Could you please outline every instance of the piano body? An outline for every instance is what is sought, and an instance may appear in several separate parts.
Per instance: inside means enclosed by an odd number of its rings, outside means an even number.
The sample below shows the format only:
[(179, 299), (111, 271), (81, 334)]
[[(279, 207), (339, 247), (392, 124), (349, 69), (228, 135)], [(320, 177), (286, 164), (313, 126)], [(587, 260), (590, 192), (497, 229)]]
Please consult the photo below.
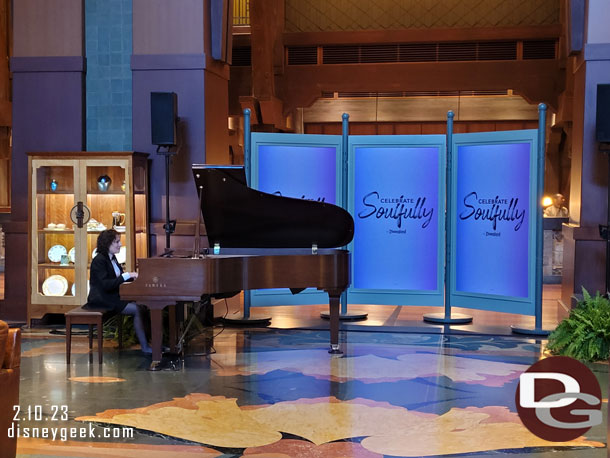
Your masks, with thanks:
[[(350, 256), (348, 250), (333, 248), (347, 245), (353, 237), (354, 224), (351, 215), (343, 209), (332, 204), (284, 197), (261, 192), (247, 187), (243, 166), (226, 166), (194, 165), (193, 170), (196, 186), (200, 196), (201, 208), (210, 248), (201, 251), (197, 248), (190, 257), (166, 256), (138, 260), (138, 277), (134, 282), (121, 284), (120, 295), (122, 299), (144, 305), (150, 309), (153, 353), (152, 370), (161, 362), (162, 310), (168, 306), (173, 309), (178, 301), (199, 301), (203, 295), (227, 294), (249, 289), (286, 288), (297, 290), (313, 287), (328, 293), (330, 312), (330, 336), (331, 352), (340, 353), (338, 339), (340, 296), (350, 283)], [(170, 312), (170, 343), (176, 344), (176, 313)]]

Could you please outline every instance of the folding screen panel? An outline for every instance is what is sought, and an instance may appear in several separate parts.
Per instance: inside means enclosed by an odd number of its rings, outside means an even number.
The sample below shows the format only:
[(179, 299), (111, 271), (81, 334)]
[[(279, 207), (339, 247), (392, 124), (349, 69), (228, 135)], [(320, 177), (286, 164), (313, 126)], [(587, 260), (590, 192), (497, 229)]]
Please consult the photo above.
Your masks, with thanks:
[(441, 135), (421, 136), (353, 136), (349, 138), (349, 174), (348, 209), (355, 220), (355, 237), (349, 248), (352, 253), (352, 284), (348, 294), (348, 303), (411, 305), (443, 305), (445, 174), (446, 137)]
[[(319, 135), (252, 133), (250, 187), (268, 193), (289, 197), (320, 201), (343, 206), (342, 186), (343, 182), (341, 160), (341, 136)], [(251, 306), (287, 305), (296, 304), (324, 304), (328, 302), (328, 294), (312, 289), (308, 289), (296, 295), (292, 295), (287, 289), (251, 291)]]
[(451, 254), (449, 259), (451, 279), (451, 305), (455, 306), (530, 315), (534, 315), (534, 302), (536, 238), (537, 182), (536, 156), (538, 130), (515, 131), (463, 134), (454, 134), (452, 147), (451, 206)]

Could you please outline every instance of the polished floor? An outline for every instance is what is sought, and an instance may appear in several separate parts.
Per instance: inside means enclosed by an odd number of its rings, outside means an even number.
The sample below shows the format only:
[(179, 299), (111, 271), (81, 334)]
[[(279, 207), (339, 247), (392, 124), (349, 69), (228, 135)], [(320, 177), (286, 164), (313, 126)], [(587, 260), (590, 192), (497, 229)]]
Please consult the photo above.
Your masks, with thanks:
[[(190, 342), (186, 358), (167, 371), (147, 372), (150, 360), (135, 348), (118, 352), (113, 341), (106, 341), (103, 365), (90, 364), (85, 336), (75, 339), (71, 366), (65, 364), (65, 338), (42, 327), (24, 332), (19, 425), (21, 433), (54, 427), (55, 437), (19, 437), (17, 457), (239, 457), (376, 457), (421, 456), (606, 457), (606, 420), (592, 429), (584, 436), (566, 443), (547, 443), (525, 430), (516, 413), (514, 398), (519, 374), (544, 355), (544, 340), (510, 334), (510, 324), (526, 326), (534, 323), (526, 317), (474, 311), (474, 324), (457, 327), (434, 326), (421, 322), (421, 314), (431, 310), (418, 307), (353, 307), (370, 313), (367, 322), (343, 324), (341, 336), (342, 355), (329, 355), (327, 323), (318, 317), (323, 306), (256, 308), (252, 315), (272, 315), (273, 328), (207, 328)], [(556, 305), (557, 287), (545, 287), (544, 326), (554, 327), (566, 312)], [(596, 364), (590, 366), (600, 381), (607, 404), (608, 365)]]

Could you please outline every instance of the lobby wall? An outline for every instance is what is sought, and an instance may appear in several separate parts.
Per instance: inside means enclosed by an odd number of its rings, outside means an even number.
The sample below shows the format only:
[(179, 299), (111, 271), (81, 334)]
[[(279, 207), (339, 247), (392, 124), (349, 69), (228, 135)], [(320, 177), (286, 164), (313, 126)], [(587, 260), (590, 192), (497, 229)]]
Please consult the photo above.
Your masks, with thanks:
[(205, 111), (205, 94), (213, 94), (216, 101), (227, 99), (229, 71), (227, 62), (212, 60), (210, 49), (210, 0), (20, 0), (14, 2), (13, 21), (14, 56), (11, 61), (13, 77), (13, 144), (11, 177), (12, 213), (1, 222), (6, 238), (5, 300), (0, 303), (0, 319), (25, 320), (28, 294), (27, 250), (28, 180), (27, 153), (36, 151), (133, 150), (149, 153), (151, 161), (150, 210), (152, 255), (163, 249), (165, 235), (161, 227), (164, 221), (165, 185), (165, 162), (150, 141), (150, 91), (177, 92), (180, 139), (177, 154), (172, 161), (170, 180), (171, 217), (179, 222), (173, 246), (191, 246), (197, 215), (197, 197), (192, 180), (190, 167), (192, 163), (206, 162), (208, 149), (215, 163), (229, 163), (227, 116), (229, 106), (216, 103), (215, 110)]
[(0, 314), (3, 319), (25, 320), (28, 290), (27, 254), (28, 172), (27, 151), (79, 151), (85, 148), (84, 119), (84, 79), (85, 71), (83, 23), (84, 0), (64, 0), (53, 2), (45, 0), (21, 0), (13, 3), (14, 38), (13, 57), (10, 64), (13, 77), (13, 142), (11, 176), (11, 210), (10, 221), (3, 224), (6, 239), (5, 298)]

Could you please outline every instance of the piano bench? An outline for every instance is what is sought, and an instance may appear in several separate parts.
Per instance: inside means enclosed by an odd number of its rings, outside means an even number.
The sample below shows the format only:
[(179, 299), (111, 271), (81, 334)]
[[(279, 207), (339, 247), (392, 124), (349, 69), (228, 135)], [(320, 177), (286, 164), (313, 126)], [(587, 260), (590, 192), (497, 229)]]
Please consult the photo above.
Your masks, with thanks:
[[(65, 313), (66, 343), (66, 362), (70, 365), (71, 349), (72, 325), (79, 324), (88, 324), (89, 352), (89, 361), (92, 362), (93, 332), (93, 326), (97, 326), (97, 340), (99, 365), (103, 363), (103, 323), (116, 314), (105, 312), (85, 309), (82, 307), (78, 307)], [(118, 325), (118, 333), (119, 349), (122, 349), (122, 316), (119, 314)]]

